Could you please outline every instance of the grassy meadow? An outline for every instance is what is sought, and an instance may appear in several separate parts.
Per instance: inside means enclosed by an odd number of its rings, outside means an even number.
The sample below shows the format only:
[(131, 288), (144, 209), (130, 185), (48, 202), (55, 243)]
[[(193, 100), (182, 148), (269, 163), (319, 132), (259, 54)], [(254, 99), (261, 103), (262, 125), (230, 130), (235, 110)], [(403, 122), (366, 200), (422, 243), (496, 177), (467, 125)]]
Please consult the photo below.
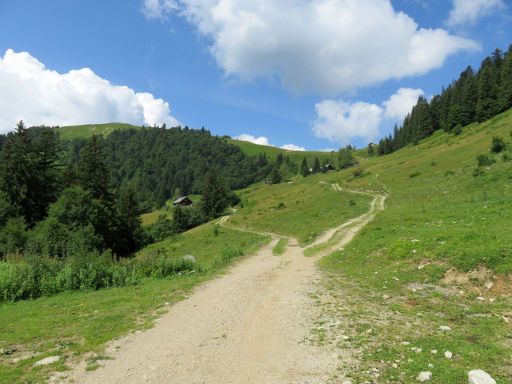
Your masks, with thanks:
[(334, 191), (329, 180), (337, 177), (337, 172), (311, 176), (306, 178), (296, 177), (291, 181), (272, 186), (264, 185), (257, 185), (244, 190), (239, 193), (241, 199), (240, 208), (230, 219), (229, 223), (242, 228), (264, 231), (297, 238), (302, 245), (311, 242), (320, 234), (326, 230), (341, 224), (353, 217), (359, 216), (368, 210), (371, 197), (363, 195)]
[[(384, 210), (345, 249), (326, 258), (321, 263), (325, 271), (328, 296), (337, 300), (337, 305), (324, 308), (335, 318), (345, 319), (331, 335), (331, 342), (344, 333), (352, 340), (339, 342), (340, 348), (357, 348), (363, 361), (352, 372), (354, 382), (415, 382), (420, 371), (433, 372), (432, 383), (467, 383), (467, 371), (483, 368), (502, 384), (512, 381), (512, 365), (510, 357), (512, 322), (511, 278), (512, 268), (512, 162), (509, 154), (490, 154), (492, 136), (502, 136), (508, 144), (512, 144), (512, 110), (487, 122), (466, 127), (460, 137), (438, 132), (428, 139), (387, 156), (360, 160), (366, 176), (354, 179), (349, 172), (333, 175), (343, 187), (391, 192)], [(477, 167), (476, 157), (485, 153), (494, 161), (493, 165)], [(450, 360), (444, 356), (445, 351), (453, 352)], [(449, 331), (440, 330), (441, 326), (451, 327)]]
[[(174, 302), (183, 299), (193, 287), (220, 272), (235, 258), (255, 251), (268, 241), (268, 237), (222, 228), (211, 222), (183, 234), (152, 245), (140, 251), (135, 257), (141, 259), (164, 255), (171, 259), (180, 259), (185, 255), (192, 254), (204, 272), (175, 276), (163, 279), (147, 279), (135, 286), (79, 292), (64, 293), (49, 297), (12, 303), (8, 302), (0, 303), (0, 383), (45, 383), (51, 371), (67, 369), (65, 364), (80, 359), (87, 358), (89, 369), (94, 369), (96, 360), (101, 358), (105, 343), (128, 332), (151, 326), (153, 320)], [(45, 356), (61, 355), (60, 361), (50, 366), (33, 368), (33, 364)], [(3, 266), (0, 262), (0, 274)]]
[(109, 123), (105, 124), (92, 124), (86, 125), (70, 126), (60, 127), (58, 130), (62, 139), (69, 140), (80, 138), (86, 139), (91, 137), (95, 135), (102, 135), (106, 136), (115, 131), (120, 130), (136, 129), (141, 128), (130, 124), (120, 123)]
[(232, 139), (228, 139), (228, 142), (241, 148), (243, 152), (250, 156), (254, 156), (260, 154), (265, 154), (267, 158), (273, 161), (276, 159), (279, 154), (290, 157), (292, 161), (300, 165), (305, 156), (308, 162), (311, 168), (316, 157), (318, 157), (320, 162), (325, 160), (336, 166), (338, 165), (337, 152), (311, 151), (291, 151), (271, 146), (260, 145), (245, 141), (236, 140)]

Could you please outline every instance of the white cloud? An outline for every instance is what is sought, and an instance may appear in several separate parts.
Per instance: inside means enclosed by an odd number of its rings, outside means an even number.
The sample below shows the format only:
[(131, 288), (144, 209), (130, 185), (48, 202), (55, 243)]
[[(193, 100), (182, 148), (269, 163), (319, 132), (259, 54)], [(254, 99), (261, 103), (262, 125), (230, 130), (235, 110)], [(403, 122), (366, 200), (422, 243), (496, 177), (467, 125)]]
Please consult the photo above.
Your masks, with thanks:
[(0, 126), (0, 132), (6, 132), (13, 129), (17, 121), (23, 119), (27, 125), (67, 125), (108, 122), (123, 122), (135, 124), (159, 124), (166, 123), (168, 127), (178, 125), (178, 121), (170, 115), (169, 104), (161, 99), (156, 99), (150, 93), (138, 93), (126, 86), (116, 86), (96, 75), (92, 70), (87, 68), (61, 73), (48, 69), (35, 58), (26, 52), (17, 53), (9, 48), (0, 59)]
[(314, 134), (318, 137), (327, 139), (332, 142), (337, 142), (341, 144), (346, 144), (351, 143), (353, 139), (360, 138), (370, 141), (376, 139), (379, 133), (379, 126), (381, 122), (383, 114), (383, 109), (377, 105), (362, 102), (350, 103), (342, 101), (332, 100), (323, 100), (315, 105), (317, 117), (313, 127)]
[(172, 0), (144, 0), (142, 10), (143, 14), (149, 19), (165, 19), (170, 12), (178, 9), (176, 1)]
[[(268, 138), (263, 136), (257, 137), (254, 136), (249, 134), (242, 134), (235, 137), (236, 140), (245, 141), (260, 145), (270, 146), (275, 147), (275, 146), (270, 143)], [(282, 146), (279, 148), (291, 151), (305, 151), (307, 150), (303, 147), (292, 144), (286, 144)]]
[(389, 118), (394, 119), (402, 120), (410, 113), (412, 109), (416, 104), (419, 97), (420, 96), (424, 95), (424, 91), (421, 89), (401, 88), (386, 101), (383, 104), (385, 111), (385, 117)]
[(456, 26), (474, 23), (479, 18), (489, 15), (493, 11), (505, 8), (505, 4), (503, 0), (453, 0), (453, 7), (450, 12), (447, 24), (450, 26)]
[(336, 142), (344, 145), (352, 143), (353, 139), (361, 138), (367, 141), (373, 141), (379, 136), (379, 128), (384, 119), (401, 120), (409, 113), (416, 104), (419, 96), (424, 95), (424, 91), (420, 89), (404, 88), (400, 88), (395, 94), (391, 95), (389, 99), (383, 102), (381, 106), (363, 102), (350, 103), (339, 100), (323, 100), (315, 105), (317, 117), (313, 127), (314, 134), (318, 137), (327, 139), (332, 142)]
[(263, 136), (257, 137), (247, 134), (242, 134), (234, 138), (237, 140), (250, 142), (256, 144), (261, 145), (272, 146), (269, 142), (268, 138)]
[(305, 151), (307, 150), (303, 147), (292, 144), (286, 144), (282, 146), (279, 148), (291, 151)]
[(184, 17), (197, 28), (200, 33), (209, 40), (211, 53), (227, 75), (249, 80), (259, 77), (278, 78), (286, 89), (299, 93), (310, 92), (322, 94), (334, 94), (388, 80), (423, 74), (442, 66), (447, 56), (463, 50), (472, 50), (480, 48), (475, 42), (469, 39), (452, 35), (441, 29), (423, 29), (410, 17), (402, 12), (395, 11), (390, 0), (267, 0), (263, 1), (245, 0), (178, 0), (170, 2), (159, 0), (145, 0), (145, 4), (158, 4), (158, 15), (173, 12)]

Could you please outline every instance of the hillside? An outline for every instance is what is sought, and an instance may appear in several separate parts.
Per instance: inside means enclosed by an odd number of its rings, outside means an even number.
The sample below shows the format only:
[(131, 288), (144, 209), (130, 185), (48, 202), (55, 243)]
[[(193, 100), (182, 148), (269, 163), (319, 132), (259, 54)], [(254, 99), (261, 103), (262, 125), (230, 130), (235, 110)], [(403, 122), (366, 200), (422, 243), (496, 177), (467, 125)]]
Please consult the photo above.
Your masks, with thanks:
[(321, 163), (323, 161), (327, 161), (334, 165), (338, 164), (337, 155), (335, 152), (309, 151), (291, 151), (271, 146), (260, 145), (245, 141), (231, 139), (227, 139), (228, 142), (241, 148), (243, 152), (251, 156), (255, 156), (259, 154), (265, 154), (268, 159), (275, 160), (280, 153), (283, 156), (287, 156), (294, 162), (300, 164), (305, 156), (309, 164), (312, 165), (317, 156)]
[[(291, 151), (271, 146), (260, 145), (245, 141), (230, 139), (225, 139), (228, 143), (241, 148), (244, 153), (250, 156), (255, 156), (264, 153), (269, 160), (275, 161), (278, 155), (288, 156), (293, 162), (298, 163), (302, 162), (303, 157), (307, 157), (308, 163), (312, 163), (317, 156), (320, 161), (329, 161), (333, 164), (337, 164), (337, 158), (336, 153), (331, 152), (313, 151)], [(96, 135), (101, 135), (105, 137), (109, 135), (113, 132), (132, 129), (139, 129), (142, 127), (121, 123), (108, 123), (104, 124), (96, 124), (73, 126), (65, 126), (57, 128), (60, 135), (64, 140), (80, 139), (86, 139)]]
[(139, 129), (140, 127), (129, 124), (121, 123), (107, 123), (105, 124), (93, 124), (73, 126), (67, 126), (59, 127), (58, 130), (62, 139), (66, 140), (79, 139), (79, 138), (84, 139), (90, 138), (94, 135), (98, 135), (107, 136), (113, 132), (120, 130)]
[[(512, 370), (507, 357), (510, 346), (507, 337), (511, 330), (511, 239), (510, 235), (512, 160), (510, 149), (494, 155), (489, 150), (493, 136), (502, 137), (511, 146), (512, 114), (510, 110), (486, 122), (465, 127), (459, 136), (439, 131), (416, 145), (410, 145), (389, 155), (359, 158), (361, 175), (351, 169), (303, 178), (295, 177), (290, 182), (271, 186), (260, 184), (249, 187), (239, 192), (242, 199), (228, 224), (250, 232), (241, 232), (209, 223), (141, 250), (135, 258), (149, 264), (154, 257), (177, 261), (185, 254), (194, 254), (205, 271), (162, 280), (156, 275), (131, 286), (96, 292), (75, 292), (32, 301), (0, 304), (0, 323), (18, 324), (17, 328), (7, 327), (0, 331), (1, 349), (16, 343), (19, 351), (30, 350), (48, 356), (55, 353), (80, 355), (91, 350), (98, 353), (87, 363), (91, 370), (96, 369), (103, 343), (130, 330), (146, 327), (168, 307), (164, 303), (178, 301), (192, 287), (217, 273), (238, 256), (254, 251), (269, 239), (249, 231), (268, 231), (297, 238), (309, 245), (326, 229), (335, 227), (367, 210), (370, 198), (349, 191), (359, 191), (387, 194), (386, 208), (347, 247), (321, 260), (323, 278), (311, 294), (321, 314), (311, 326), (307, 342), (317, 346), (334, 345), (339, 356), (351, 358), (339, 374), (358, 382), (381, 380), (392, 382), (414, 382), (419, 372), (427, 369), (433, 372), (432, 384), (464, 382), (469, 369), (485, 369), (501, 384), (512, 378)], [(0, 376), (15, 383), (43, 377), (48, 368), (31, 369), (38, 356), (11, 365), (20, 352), (0, 359)], [(317, 257), (326, 249), (316, 246), (305, 251), (308, 256)], [(478, 166), (476, 158), (484, 153), (490, 160), (488, 165)], [(349, 226), (334, 232), (334, 238), (340, 238), (353, 228)], [(68, 343), (56, 350), (64, 337), (83, 341)], [(99, 334), (93, 330), (103, 327), (108, 321), (110, 332)], [(447, 350), (454, 355), (449, 359), (444, 356)], [(43, 332), (34, 324), (45, 324)], [(280, 242), (276, 247), (290, 249)], [(63, 369), (66, 360), (56, 365)], [(79, 309), (72, 303), (84, 303)], [(73, 316), (66, 315), (73, 306)]]

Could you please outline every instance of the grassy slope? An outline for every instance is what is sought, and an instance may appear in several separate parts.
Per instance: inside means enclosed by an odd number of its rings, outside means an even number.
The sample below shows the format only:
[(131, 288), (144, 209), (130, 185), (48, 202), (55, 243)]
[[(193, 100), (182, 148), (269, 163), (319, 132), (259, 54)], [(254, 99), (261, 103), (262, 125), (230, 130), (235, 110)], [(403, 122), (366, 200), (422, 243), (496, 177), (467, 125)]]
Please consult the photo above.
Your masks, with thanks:
[[(160, 215), (165, 215), (168, 219), (172, 219), (172, 208), (171, 210), (173, 200), (168, 200), (166, 206), (168, 206), (141, 215), (142, 225), (147, 226), (155, 223), (158, 219)], [(188, 195), (189, 198), (195, 203), (199, 202), (201, 198), (201, 195)]]
[(280, 153), (284, 156), (289, 156), (291, 160), (298, 164), (302, 162), (303, 158), (306, 157), (311, 167), (316, 156), (320, 161), (327, 160), (331, 162), (332, 164), (337, 165), (337, 153), (314, 151), (290, 151), (270, 146), (258, 145), (250, 142), (231, 139), (228, 139), (228, 142), (241, 148), (243, 152), (251, 156), (257, 155), (261, 153), (265, 154), (270, 160), (275, 160)]
[(271, 186), (261, 185), (254, 186), (240, 192), (243, 207), (231, 218), (230, 223), (242, 227), (296, 237), (303, 244), (313, 241), (316, 236), (326, 230), (341, 224), (350, 218), (357, 216), (367, 211), (371, 198), (363, 195), (335, 192), (330, 184), (324, 181), (328, 178), (332, 178), (336, 173), (321, 174), (305, 178), (297, 177), (291, 182)]
[[(197, 228), (182, 235), (153, 245), (139, 252), (138, 257), (150, 257), (155, 253), (165, 253), (169, 258), (180, 257), (187, 254), (193, 254), (201, 266), (208, 269), (205, 273), (159, 280), (148, 280), (137, 286), (102, 290), (91, 292), (73, 292), (35, 300), (0, 304), (0, 351), (15, 346), (17, 350), (13, 355), (0, 353), (0, 383), (41, 383), (52, 369), (65, 369), (63, 361), (50, 367), (32, 369), (33, 363), (46, 356), (59, 355), (67, 359), (79, 358), (88, 352), (100, 353), (105, 342), (133, 330), (150, 326), (155, 316), (168, 308), (163, 304), (178, 301), (196, 285), (218, 273), (231, 258), (256, 251), (268, 238), (261, 236), (220, 228), (215, 231), (213, 222)], [(18, 357), (25, 352), (37, 352), (41, 355), (11, 365), (12, 359)]]
[[(350, 180), (348, 172), (338, 181), (350, 187), (384, 191), (386, 186), (391, 192), (384, 211), (343, 251), (326, 258), (322, 263), (329, 275), (328, 289), (335, 296), (350, 289), (357, 299), (345, 303), (349, 309), (336, 309), (333, 316), (346, 318), (348, 330), (338, 330), (354, 337), (352, 342), (363, 350), (363, 364), (354, 374), (355, 381), (373, 380), (366, 370), (377, 367), (381, 376), (376, 382), (414, 382), (419, 371), (433, 371), (432, 383), (461, 383), (467, 381), (466, 371), (483, 368), (501, 383), (508, 383), (512, 378), (512, 366), (510, 362), (510, 337), (512, 326), (503, 319), (512, 316), (510, 296), (501, 295), (512, 293), (510, 281), (501, 276), (512, 273), (512, 235), (510, 229), (512, 218), (512, 163), (496, 156), (497, 162), (478, 177), (473, 176), (477, 154), (488, 153), (492, 136), (502, 136), (511, 145), (512, 110), (483, 124), (469, 126), (459, 138), (439, 132), (416, 146), (412, 146), (385, 157), (362, 160), (362, 165), (369, 174), (363, 178)], [(469, 282), (455, 286), (441, 281), (447, 271), (454, 267), (461, 271), (481, 268), (480, 272), (464, 276)], [(447, 349), (455, 354), (451, 361), (442, 356)], [(451, 326), (451, 332), (439, 332), (440, 325)], [(442, 293), (451, 288), (453, 295), (447, 298)], [(495, 285), (490, 291), (483, 287), (492, 281)], [(422, 348), (422, 353), (412, 352), (411, 347)], [(431, 284), (429, 289), (422, 289), (421, 284)], [(414, 292), (410, 284), (421, 285)], [(400, 341), (409, 341), (411, 345), (402, 345)], [(429, 350), (439, 350), (436, 356)], [(391, 367), (397, 360), (398, 368)]]
[(57, 130), (60, 132), (60, 136), (65, 140), (69, 140), (77, 138), (89, 138), (96, 134), (103, 135), (108, 135), (116, 130), (138, 129), (139, 127), (128, 124), (120, 123), (108, 123), (106, 124), (95, 124), (72, 126), (61, 127)]

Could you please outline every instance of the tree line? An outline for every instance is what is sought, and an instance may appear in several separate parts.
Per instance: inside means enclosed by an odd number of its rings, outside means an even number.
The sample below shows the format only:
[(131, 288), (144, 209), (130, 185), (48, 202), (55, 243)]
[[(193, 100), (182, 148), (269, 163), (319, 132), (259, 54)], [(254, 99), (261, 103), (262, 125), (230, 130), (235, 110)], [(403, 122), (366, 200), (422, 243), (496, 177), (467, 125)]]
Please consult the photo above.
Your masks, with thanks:
[(142, 245), (159, 239), (154, 228), (142, 230), (140, 214), (160, 205), (174, 194), (199, 193), (204, 197), (194, 209), (176, 209), (173, 220), (166, 224), (165, 235), (177, 233), (221, 215), (226, 207), (237, 202), (237, 197), (229, 190), (243, 187), (267, 176), (275, 166), (263, 156), (248, 157), (239, 148), (210, 135), (206, 130), (147, 128), (140, 131), (116, 132), (106, 138), (95, 136), (87, 140), (61, 141), (56, 128), (44, 127), (26, 128), (21, 121), (15, 131), (3, 136), (0, 154), (0, 257), (21, 252), (63, 258), (78, 253), (109, 250), (119, 256), (128, 255)]
[(458, 79), (453, 82), (439, 94), (434, 96), (429, 102), (425, 97), (421, 96), (412, 110), (405, 118), (401, 127), (395, 126), (393, 134), (380, 140), (377, 150), (378, 155), (388, 154), (410, 144), (414, 144), (427, 137), (437, 130), (441, 129), (454, 134), (460, 134), (464, 126), (474, 122), (482, 122), (512, 108), (512, 44), (504, 54), (500, 49), (496, 49), (493, 54), (483, 60), (477, 72), (470, 65), (461, 73)]

